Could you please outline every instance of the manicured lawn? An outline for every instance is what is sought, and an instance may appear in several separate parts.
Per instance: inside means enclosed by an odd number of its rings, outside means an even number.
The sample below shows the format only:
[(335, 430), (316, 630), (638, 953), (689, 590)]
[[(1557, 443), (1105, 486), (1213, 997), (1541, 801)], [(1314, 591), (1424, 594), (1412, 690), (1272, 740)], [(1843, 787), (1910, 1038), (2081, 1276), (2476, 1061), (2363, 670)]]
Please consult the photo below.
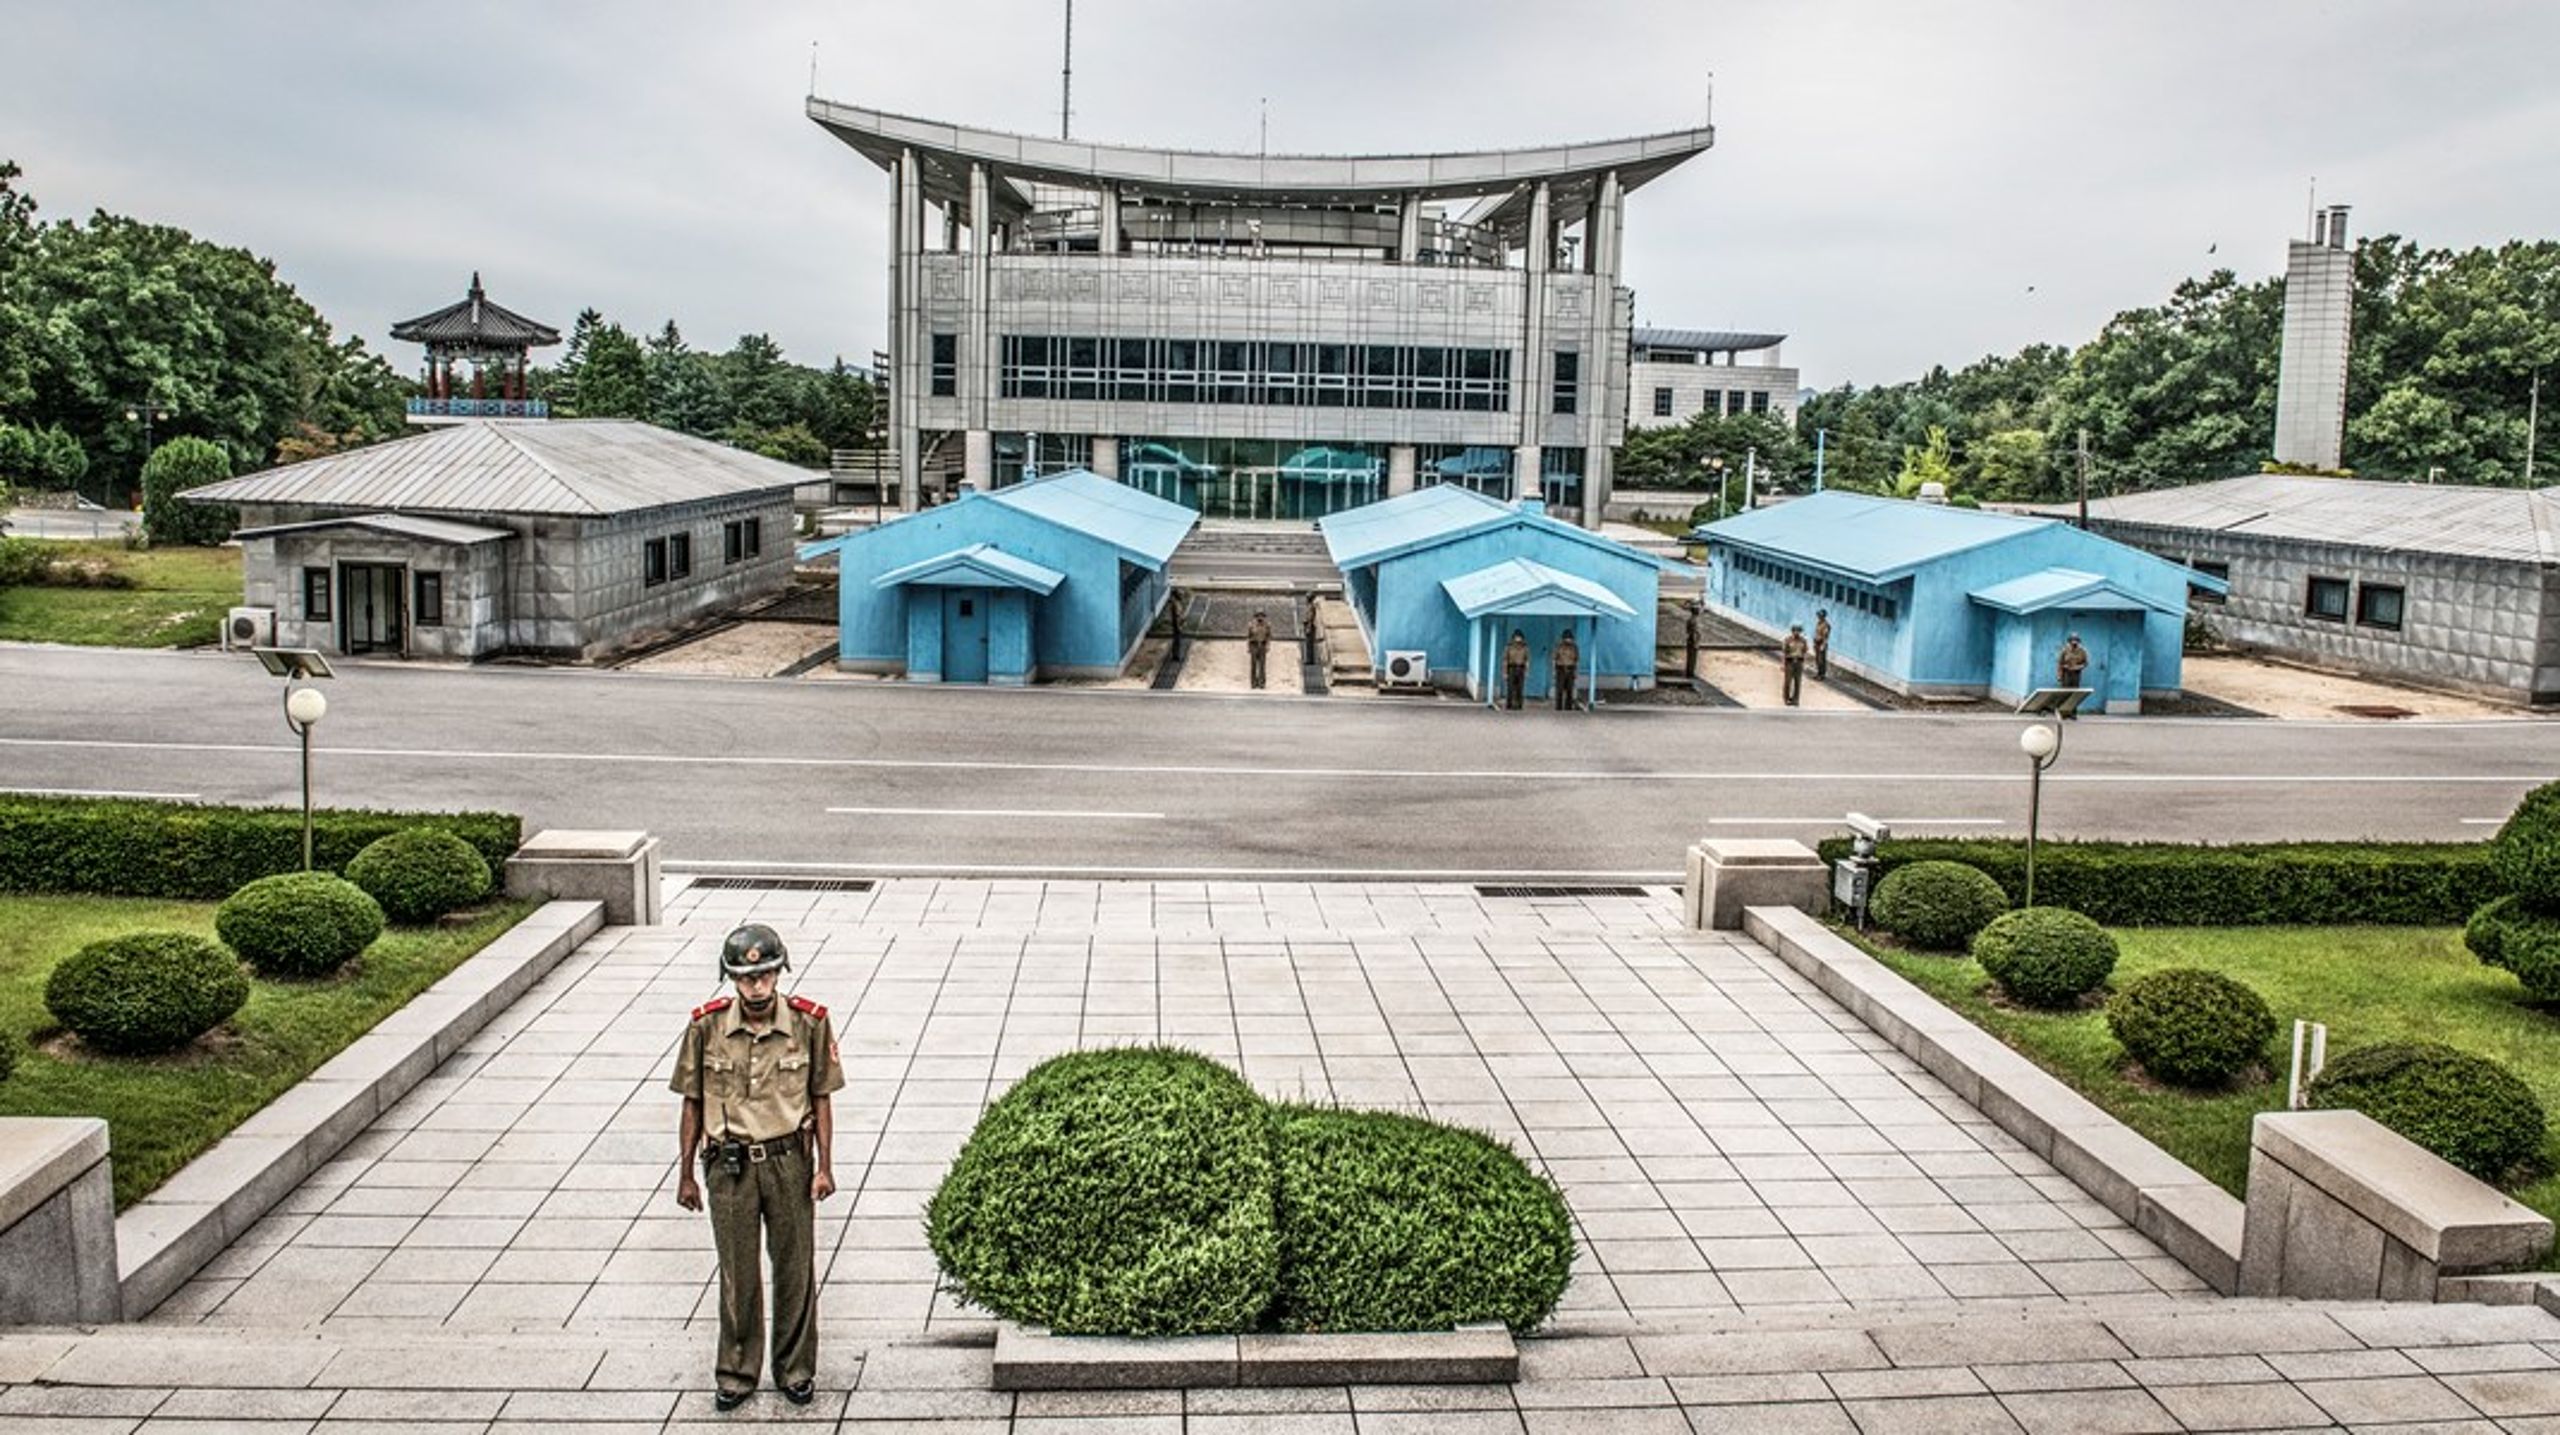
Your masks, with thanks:
[(47, 548), (67, 559), (99, 559), (135, 580), (132, 588), (0, 587), (0, 639), (104, 646), (177, 647), (215, 642), (228, 609), (242, 601), (240, 548), (175, 546), (161, 549), (128, 550), (118, 543), (65, 542)]
[(15, 1074), (0, 1084), (0, 1115), (92, 1115), (109, 1121), (118, 1209), (146, 1195), (199, 1152), (522, 918), (535, 903), (494, 903), (466, 927), (392, 930), (336, 979), (307, 985), (253, 979), (250, 1000), (233, 1019), (187, 1052), (145, 1059), (66, 1054), (43, 1000), (45, 982), (56, 963), (92, 940), (140, 929), (183, 930), (213, 938), (214, 904), (103, 897), (0, 896), (0, 1025), (28, 1043)]
[[(2098, 1011), (2052, 1016), (1996, 1006), (1984, 997), (1986, 974), (1972, 961), (1870, 947), (1888, 966), (2048, 1069), (2134, 1128), (2236, 1195), (2244, 1189), (2252, 1116), (2282, 1107), (2292, 1021), (2304, 1018), (2328, 1023), (2331, 1052), (2386, 1039), (2433, 1040), (2500, 1061), (2531, 1085), (2555, 1123), (2560, 1123), (2560, 1012), (2520, 1004), (2515, 978), (2476, 962), (2456, 929), (2267, 927), (2116, 930), (2123, 954), (2113, 979), (2119, 985), (2159, 967), (2190, 966), (2216, 970), (2252, 986), (2265, 998), (2282, 1026), (2271, 1060), (2271, 1079), (2246, 1089), (2201, 1096), (2165, 1089), (2126, 1073), (2127, 1059)], [(2560, 1219), (2560, 1175), (2550, 1175), (2509, 1194), (2540, 1211)], [(2546, 1140), (2545, 1159), (2560, 1172), (2560, 1137)]]

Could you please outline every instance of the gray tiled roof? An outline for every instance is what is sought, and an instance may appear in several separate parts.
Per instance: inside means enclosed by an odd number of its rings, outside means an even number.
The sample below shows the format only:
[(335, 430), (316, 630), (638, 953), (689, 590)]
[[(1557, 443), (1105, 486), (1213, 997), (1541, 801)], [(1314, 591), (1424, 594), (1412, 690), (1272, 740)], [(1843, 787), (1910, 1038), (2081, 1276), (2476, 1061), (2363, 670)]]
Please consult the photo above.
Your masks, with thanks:
[(792, 487), (822, 476), (750, 452), (632, 420), (481, 420), (278, 468), (187, 491), (189, 501), (458, 514), (528, 514), (599, 516)]
[(2560, 562), (2560, 488), (2529, 489), (2441, 485), (2269, 474), (2257, 474), (2093, 501), (2089, 509), (2092, 518), (2164, 528), (2183, 528), (2360, 547), (2526, 562)]
[(393, 324), (390, 336), (397, 341), (427, 343), (479, 343), (498, 347), (545, 346), (561, 342), (559, 331), (487, 300), (476, 271), (464, 300), (424, 315)]
[(1654, 348), (1717, 352), (1746, 352), (1774, 347), (1783, 342), (1785, 335), (1746, 332), (1637, 327), (1632, 331), (1632, 343), (1637, 349)]

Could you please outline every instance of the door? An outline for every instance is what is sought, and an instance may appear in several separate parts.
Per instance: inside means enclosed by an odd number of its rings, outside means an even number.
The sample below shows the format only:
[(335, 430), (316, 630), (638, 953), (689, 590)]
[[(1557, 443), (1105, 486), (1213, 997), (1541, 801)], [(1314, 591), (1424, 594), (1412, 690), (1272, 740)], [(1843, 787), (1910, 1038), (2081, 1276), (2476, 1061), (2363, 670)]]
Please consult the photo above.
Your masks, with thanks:
[(348, 655), (388, 652), (396, 655), (405, 652), (405, 624), (404, 598), (408, 570), (402, 565), (346, 563), (340, 566), (340, 647)]
[(989, 669), (989, 619), (986, 596), (976, 589), (944, 589), (943, 637), (943, 677), (946, 682), (985, 683)]

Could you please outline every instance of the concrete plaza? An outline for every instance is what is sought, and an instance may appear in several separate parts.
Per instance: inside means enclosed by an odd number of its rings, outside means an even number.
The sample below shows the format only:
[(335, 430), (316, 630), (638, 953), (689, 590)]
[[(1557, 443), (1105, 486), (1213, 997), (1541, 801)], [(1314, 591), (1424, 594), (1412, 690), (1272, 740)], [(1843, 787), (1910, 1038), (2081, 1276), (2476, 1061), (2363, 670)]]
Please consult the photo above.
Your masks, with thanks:
[[(1679, 929), (1675, 896), (1519, 898), (1430, 885), (891, 881), (866, 892), (683, 890), (660, 928), (606, 928), (140, 1326), (0, 1336), (0, 1430), (538, 1429), (573, 1420), (647, 1431), (738, 1417), (841, 1420), (848, 1429), (1006, 1430), (2137, 1430), (2430, 1425), (2438, 1429), (2560, 1430), (2560, 1319), (2534, 1309), (2329, 1307), (2226, 1302), (1753, 943)], [(1563, 1184), (1582, 1250), (1564, 1307), (1524, 1352), (1519, 1386), (1014, 1396), (987, 1390), (989, 1324), (937, 1291), (919, 1211), (984, 1102), (1035, 1061), (1076, 1046), (1171, 1041), (1235, 1063), (1268, 1095), (1417, 1110), (1498, 1133)], [(735, 1417), (714, 1417), (707, 1397), (715, 1286), (708, 1223), (674, 1205), (674, 1101), (662, 1082), (688, 1009), (714, 992), (718, 937), (751, 915), (793, 942), (793, 985), (835, 1011), (850, 1083), (838, 1102), (840, 1196), (822, 1208), (822, 1398), (804, 1411), (765, 1394)]]

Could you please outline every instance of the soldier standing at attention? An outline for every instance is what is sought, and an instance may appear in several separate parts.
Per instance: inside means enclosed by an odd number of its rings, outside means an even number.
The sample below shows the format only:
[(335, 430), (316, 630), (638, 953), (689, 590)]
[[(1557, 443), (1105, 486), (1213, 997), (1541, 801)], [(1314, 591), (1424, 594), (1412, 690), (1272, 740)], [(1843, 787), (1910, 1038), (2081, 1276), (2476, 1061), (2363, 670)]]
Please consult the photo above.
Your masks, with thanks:
[(1268, 652), (1272, 637), (1272, 629), (1263, 610), (1255, 610), (1246, 628), (1246, 637), (1250, 660), (1250, 684), (1253, 689), (1265, 688)]
[(1502, 656), (1505, 694), (1504, 707), (1516, 711), (1522, 709), (1525, 686), (1525, 679), (1530, 657), (1529, 645), (1522, 630), (1515, 630), (1505, 646)]
[(827, 1010), (802, 996), (778, 997), (779, 973), (789, 965), (786, 949), (771, 928), (753, 923), (734, 930), (724, 942), (720, 968), (736, 991), (696, 1008), (680, 1043), (670, 1087), (682, 1097), (678, 1202), (685, 1210), (702, 1210), (706, 1183), (722, 1287), (714, 1405), (731, 1411), (756, 1389), (767, 1357), (759, 1245), (769, 1248), (773, 1273), (774, 1330), (769, 1361), (778, 1387), (796, 1405), (812, 1401), (817, 1359), (814, 1206), (834, 1193), (831, 1095), (845, 1080)]
[(1693, 680), (1697, 677), (1698, 656), (1701, 638), (1702, 604), (1699, 599), (1689, 599), (1685, 606), (1684, 676)]
[(1817, 610), (1816, 622), (1812, 638), (1812, 654), (1815, 678), (1827, 681), (1828, 673), (1828, 650), (1833, 629), (1826, 610)]
[(2057, 663), (2058, 686), (2068, 689), (2082, 687), (2084, 674), (2090, 658), (2076, 632), (2068, 633), (2066, 643), (2058, 654)]
[(1790, 625), (1789, 633), (1782, 646), (1783, 677), (1782, 698), (1785, 705), (1799, 706), (1808, 647), (1801, 624)]
[(1574, 688), (1579, 664), (1578, 644), (1571, 631), (1560, 634), (1553, 650), (1553, 666), (1555, 686), (1554, 703), (1556, 710), (1569, 711), (1575, 708)]

